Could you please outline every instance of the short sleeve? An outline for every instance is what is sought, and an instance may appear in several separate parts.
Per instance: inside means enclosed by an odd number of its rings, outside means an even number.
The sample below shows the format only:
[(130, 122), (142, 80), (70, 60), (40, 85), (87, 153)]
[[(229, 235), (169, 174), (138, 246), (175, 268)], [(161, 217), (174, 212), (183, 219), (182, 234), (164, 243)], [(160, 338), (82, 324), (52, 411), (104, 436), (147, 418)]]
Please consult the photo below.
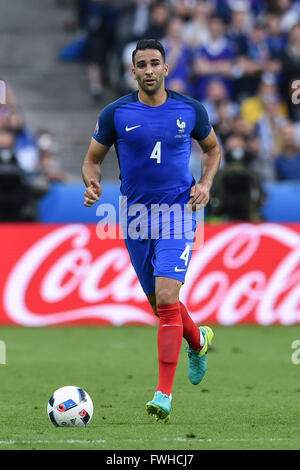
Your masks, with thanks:
[(104, 108), (99, 117), (97, 121), (95, 129), (93, 134), (93, 138), (105, 146), (109, 147), (115, 142), (116, 138), (116, 132), (114, 122), (114, 116), (115, 106), (109, 105)]
[(191, 134), (192, 137), (198, 141), (204, 140), (209, 134), (211, 131), (212, 127), (209, 121), (208, 113), (204, 107), (201, 103), (194, 100), (193, 102), (193, 106), (195, 110), (196, 114), (196, 120), (194, 128)]

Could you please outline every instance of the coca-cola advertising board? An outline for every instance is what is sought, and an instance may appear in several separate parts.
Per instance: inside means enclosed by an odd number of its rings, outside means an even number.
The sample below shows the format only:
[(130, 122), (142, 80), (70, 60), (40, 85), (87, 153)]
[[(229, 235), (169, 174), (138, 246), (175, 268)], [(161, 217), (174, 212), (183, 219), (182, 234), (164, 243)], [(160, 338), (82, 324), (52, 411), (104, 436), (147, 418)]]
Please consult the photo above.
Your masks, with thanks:
[[(156, 325), (157, 321), (138, 282), (122, 238), (101, 240), (97, 236), (96, 225), (73, 224), (61, 225), (21, 224), (1, 224), (0, 229), (1, 244), (0, 305), (0, 323), (35, 327), (40, 326), (75, 324), (119, 325), (130, 324)], [(300, 224), (290, 225), (263, 223), (255, 224), (242, 223), (223, 225), (205, 225), (203, 247), (193, 253), (184, 285), (181, 290), (181, 299), (197, 323), (229, 325), (250, 323), (263, 325), (280, 324), (286, 325), (300, 323)]]

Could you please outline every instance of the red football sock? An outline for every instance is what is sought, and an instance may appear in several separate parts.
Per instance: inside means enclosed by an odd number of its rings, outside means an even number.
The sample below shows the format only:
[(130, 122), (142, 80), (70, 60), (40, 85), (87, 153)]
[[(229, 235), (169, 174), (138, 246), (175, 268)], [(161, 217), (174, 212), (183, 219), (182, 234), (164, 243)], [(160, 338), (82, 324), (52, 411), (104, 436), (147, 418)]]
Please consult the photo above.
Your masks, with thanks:
[(183, 330), (181, 313), (180, 302), (166, 305), (157, 305), (157, 312), (159, 316), (158, 341), (159, 376), (158, 384), (156, 391), (160, 391), (165, 394), (171, 395), (173, 383), (181, 347)]
[(181, 314), (183, 326), (183, 337), (185, 338), (189, 345), (190, 349), (195, 351), (199, 351), (201, 350), (200, 339), (200, 332), (198, 327), (194, 322), (190, 316), (185, 306), (185, 305), (180, 302), (181, 310)]

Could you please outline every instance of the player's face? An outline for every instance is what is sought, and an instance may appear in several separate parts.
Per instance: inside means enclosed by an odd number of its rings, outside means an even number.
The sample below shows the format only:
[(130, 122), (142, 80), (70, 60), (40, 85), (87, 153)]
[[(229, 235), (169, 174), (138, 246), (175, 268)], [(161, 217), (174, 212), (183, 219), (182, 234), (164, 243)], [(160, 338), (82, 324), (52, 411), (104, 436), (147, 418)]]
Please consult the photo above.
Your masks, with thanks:
[(159, 50), (146, 49), (146, 50), (137, 50), (135, 57), (135, 64), (132, 70), (135, 78), (137, 80), (139, 88), (149, 95), (153, 95), (164, 86), (164, 80), (168, 73), (168, 65), (164, 63), (163, 58)]

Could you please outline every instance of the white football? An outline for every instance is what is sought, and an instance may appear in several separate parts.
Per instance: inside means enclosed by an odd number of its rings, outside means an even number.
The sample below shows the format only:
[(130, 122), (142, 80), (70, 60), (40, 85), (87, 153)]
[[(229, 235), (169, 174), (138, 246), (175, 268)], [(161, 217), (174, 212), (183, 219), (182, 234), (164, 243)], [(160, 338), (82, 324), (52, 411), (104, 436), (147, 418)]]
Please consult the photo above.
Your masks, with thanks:
[(49, 400), (47, 407), (47, 413), (52, 423), (56, 426), (69, 426), (73, 427), (86, 426), (91, 421), (93, 414), (93, 403), (91, 398), (85, 390), (79, 387), (73, 386), (65, 386), (55, 391)]

